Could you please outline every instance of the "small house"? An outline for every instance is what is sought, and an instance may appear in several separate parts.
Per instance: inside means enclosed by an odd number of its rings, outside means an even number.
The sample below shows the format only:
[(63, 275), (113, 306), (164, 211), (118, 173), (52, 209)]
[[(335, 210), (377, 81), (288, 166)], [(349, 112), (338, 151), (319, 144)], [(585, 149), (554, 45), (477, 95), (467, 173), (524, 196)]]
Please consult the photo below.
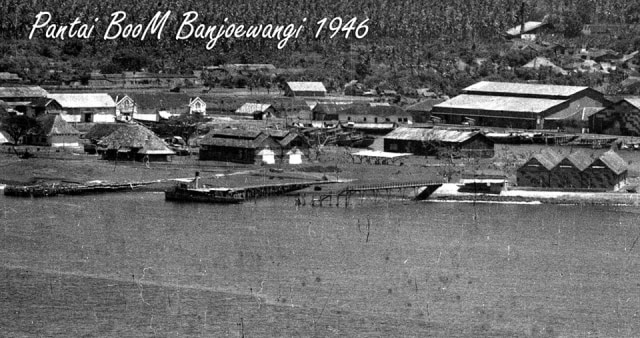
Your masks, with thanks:
[(619, 190), (626, 181), (628, 170), (628, 163), (612, 150), (608, 150), (595, 160), (585, 169), (584, 173), (586, 177), (586, 182), (588, 182), (588, 188), (594, 189)]
[(591, 164), (592, 159), (586, 152), (579, 150), (565, 157), (551, 170), (550, 177), (550, 186), (553, 188), (562, 188), (579, 189), (588, 188), (589, 185), (583, 171)]
[(24, 143), (28, 144), (67, 148), (76, 148), (80, 147), (79, 139), (80, 135), (80, 132), (67, 123), (60, 115), (44, 115), (37, 118), (38, 127), (37, 132), (26, 136)]
[(235, 114), (243, 117), (250, 118), (256, 120), (262, 120), (275, 117), (275, 109), (272, 104), (250, 103), (245, 103), (239, 108), (235, 112)]
[(326, 88), (322, 82), (287, 82), (285, 89), (285, 95), (294, 97), (301, 96), (309, 97), (310, 96), (314, 97), (319, 96), (325, 96), (327, 92)]
[(494, 143), (483, 134), (477, 131), (440, 129), (438, 128), (419, 128), (399, 127), (384, 137), (384, 152), (412, 153), (418, 155), (426, 155), (445, 156), (476, 157), (489, 158), (494, 156)]
[(158, 161), (171, 161), (172, 157), (175, 153), (167, 147), (163, 140), (156, 136), (153, 132), (141, 125), (135, 124), (123, 124), (107, 136), (103, 137), (98, 143), (98, 146), (104, 149), (103, 155), (103, 159), (112, 160)]
[(201, 98), (197, 97), (193, 98), (190, 98), (188, 106), (189, 106), (188, 114), (197, 114), (206, 115), (206, 111), (207, 105)]
[(130, 96), (126, 95), (115, 95), (114, 100), (116, 104), (116, 116), (128, 121), (133, 119), (137, 112), (136, 105), (134, 101)]
[(346, 109), (339, 111), (338, 114), (340, 122), (369, 123), (404, 123), (409, 124), (413, 123), (413, 118), (412, 114), (397, 106), (386, 106), (352, 105)]
[(516, 173), (517, 183), (518, 186), (529, 187), (538, 187), (547, 188), (551, 187), (551, 172), (563, 159), (562, 155), (548, 148), (539, 153), (534, 155), (526, 162), (522, 166), (518, 168)]
[(224, 161), (231, 162), (253, 164), (258, 164), (262, 163), (262, 159), (259, 153), (262, 149), (268, 148), (272, 150), (280, 150), (280, 145), (271, 137), (267, 133), (256, 130), (228, 129), (214, 130), (204, 136), (200, 143), (199, 160), (205, 160)]
[(542, 22), (533, 21), (529, 21), (524, 23), (524, 25), (518, 25), (507, 30), (506, 35), (510, 38), (520, 38), (524, 40), (529, 40), (533, 41), (546, 25), (546, 24)]

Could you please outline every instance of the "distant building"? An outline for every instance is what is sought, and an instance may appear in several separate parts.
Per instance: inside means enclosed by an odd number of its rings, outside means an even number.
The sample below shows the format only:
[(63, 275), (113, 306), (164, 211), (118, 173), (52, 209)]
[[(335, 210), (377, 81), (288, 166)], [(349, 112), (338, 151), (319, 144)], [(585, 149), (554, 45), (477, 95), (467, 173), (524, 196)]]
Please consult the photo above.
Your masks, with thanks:
[(583, 171), (591, 164), (592, 159), (586, 152), (579, 150), (565, 157), (551, 170), (550, 179), (550, 184), (552, 188), (564, 188), (579, 189), (588, 188), (588, 183), (585, 176), (583, 175)]
[(540, 187), (547, 188), (551, 187), (551, 172), (562, 160), (564, 157), (551, 149), (547, 148), (540, 153), (536, 154), (532, 157), (520, 167), (517, 169), (516, 176), (518, 186), (529, 187)]
[(261, 131), (225, 129), (213, 130), (200, 141), (199, 160), (209, 160), (253, 164), (260, 164), (263, 160), (258, 154), (261, 150), (268, 148), (274, 150), (280, 148), (279, 144), (267, 134)]
[(629, 97), (621, 100), (608, 107), (597, 112), (589, 117), (589, 121), (590, 131), (594, 133), (630, 136), (640, 136), (640, 97)]
[(44, 115), (37, 118), (37, 121), (39, 126), (37, 133), (27, 135), (24, 140), (25, 144), (49, 146), (51, 147), (74, 148), (80, 147), (79, 139), (80, 135), (80, 132), (67, 123), (60, 115)]
[(137, 124), (122, 124), (123, 126), (117, 128), (98, 142), (98, 146), (104, 149), (103, 155), (103, 159), (112, 160), (158, 161), (170, 161), (175, 153), (167, 147), (163, 140), (156, 136), (153, 132), (141, 125)]
[(623, 186), (626, 181), (628, 172), (628, 163), (612, 150), (609, 150), (591, 163), (584, 171), (584, 175), (588, 183), (588, 187), (594, 189), (618, 190)]
[(202, 85), (202, 81), (195, 75), (172, 74), (166, 73), (132, 72), (127, 72), (112, 74), (103, 74), (99, 72), (92, 72), (88, 81), (88, 86), (92, 87), (101, 88), (163, 88), (190, 87)]
[(338, 112), (345, 109), (349, 107), (349, 105), (334, 103), (318, 103), (311, 109), (312, 115), (312, 120), (319, 121), (336, 121), (340, 118)]
[(412, 105), (406, 107), (405, 110), (410, 113), (413, 118), (413, 122), (421, 123), (428, 122), (431, 117), (431, 112), (434, 105), (441, 103), (445, 101), (445, 99), (439, 98), (430, 98), (421, 101)]
[(414, 122), (412, 114), (397, 106), (378, 106), (352, 105), (345, 109), (338, 111), (338, 120), (341, 122), (352, 122), (375, 123), (389, 123), (410, 124)]
[(124, 119), (128, 121), (133, 119), (134, 116), (137, 112), (136, 105), (132, 98), (127, 95), (115, 95), (115, 98), (112, 94), (112, 98), (113, 98), (116, 104), (116, 116)]
[(460, 123), (467, 118), (475, 119), (477, 125), (503, 127), (510, 127), (532, 129), (545, 129), (544, 119), (549, 116), (564, 111), (568, 116), (579, 112), (588, 107), (606, 107), (609, 103), (601, 93), (588, 87), (518, 83), (481, 81), (462, 90), (462, 94), (442, 103), (435, 105), (432, 110), (432, 115), (439, 117), (450, 123)]
[(0, 87), (0, 101), (6, 102), (7, 110), (10, 110), (25, 114), (29, 113), (30, 107), (32, 102), (39, 99), (46, 98), (48, 94), (46, 90), (38, 86), (8, 86), (6, 87)]
[(275, 117), (275, 108), (271, 104), (251, 103), (245, 103), (239, 108), (235, 112), (235, 114), (244, 117), (250, 118), (256, 120), (261, 120)]
[(0, 72), (0, 83), (18, 83), (22, 81), (22, 77), (21, 79), (17, 74), (13, 73), (5, 72)]
[(321, 82), (287, 82), (285, 89), (285, 95), (294, 97), (301, 96), (305, 97), (324, 96), (326, 95), (327, 91), (323, 83)]
[(188, 113), (191, 114), (197, 114), (206, 115), (206, 111), (207, 105), (201, 98), (197, 97), (193, 98), (190, 98), (188, 106), (189, 106), (189, 110)]
[(507, 30), (506, 35), (510, 38), (520, 38), (524, 40), (536, 40), (537, 36), (542, 30), (547, 25), (542, 22), (533, 21), (529, 21), (524, 23), (524, 28), (522, 25), (518, 25)]
[(489, 158), (494, 156), (494, 143), (483, 134), (476, 131), (464, 131), (434, 128), (417, 128), (399, 127), (384, 137), (384, 152), (411, 153), (417, 155), (442, 156), (446, 153), (453, 156), (468, 157), (480, 157)]
[(63, 112), (61, 115), (64, 120), (68, 122), (115, 122), (116, 112), (116, 103), (108, 94), (104, 93), (59, 93), (54, 94), (49, 94), (48, 97), (58, 102), (62, 108)]

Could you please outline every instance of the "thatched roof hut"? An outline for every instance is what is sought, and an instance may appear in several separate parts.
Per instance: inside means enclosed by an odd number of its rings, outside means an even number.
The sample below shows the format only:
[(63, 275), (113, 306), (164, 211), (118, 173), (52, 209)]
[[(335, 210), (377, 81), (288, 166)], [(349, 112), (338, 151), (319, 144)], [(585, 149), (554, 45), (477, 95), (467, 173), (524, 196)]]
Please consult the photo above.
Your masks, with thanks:
[(169, 161), (175, 153), (167, 147), (163, 140), (158, 137), (151, 131), (143, 126), (136, 124), (126, 124), (111, 133), (98, 142), (98, 145), (106, 149), (103, 158), (108, 159), (127, 159), (143, 161)]

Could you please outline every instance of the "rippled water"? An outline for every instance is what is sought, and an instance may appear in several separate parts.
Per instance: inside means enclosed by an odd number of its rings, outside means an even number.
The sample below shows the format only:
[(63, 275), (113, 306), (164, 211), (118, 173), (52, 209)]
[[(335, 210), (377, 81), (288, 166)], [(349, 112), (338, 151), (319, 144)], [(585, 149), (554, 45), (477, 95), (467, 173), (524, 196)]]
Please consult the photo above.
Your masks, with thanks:
[(101, 336), (241, 336), (471, 336), (581, 336), (592, 334), (603, 336), (639, 336), (640, 270), (638, 211), (632, 208), (417, 202), (384, 199), (358, 201), (348, 208), (296, 206), (292, 198), (265, 199), (238, 205), (217, 205), (166, 202), (159, 193), (131, 193), (43, 199), (20, 199), (0, 197), (0, 259), (2, 269), (0, 334), (33, 336), (78, 335)]

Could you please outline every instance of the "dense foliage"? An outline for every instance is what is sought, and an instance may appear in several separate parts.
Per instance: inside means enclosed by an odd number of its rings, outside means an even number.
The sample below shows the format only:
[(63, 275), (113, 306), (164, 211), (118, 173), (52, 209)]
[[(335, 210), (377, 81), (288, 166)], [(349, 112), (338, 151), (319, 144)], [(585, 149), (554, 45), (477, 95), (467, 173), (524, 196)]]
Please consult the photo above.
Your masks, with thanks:
[[(197, 0), (115, 1), (46, 0), (42, 1), (3, 0), (0, 9), (0, 71), (16, 72), (31, 82), (56, 81), (65, 76), (81, 78), (94, 69), (110, 72), (141, 69), (186, 72), (203, 66), (224, 63), (272, 63), (281, 68), (305, 69), (301, 72), (292, 71), (287, 77), (301, 80), (322, 79), (328, 86), (337, 88), (356, 78), (370, 87), (391, 88), (398, 90), (429, 86), (443, 93), (455, 94), (455, 89), (481, 78), (512, 79), (551, 77), (550, 81), (585, 82), (577, 76), (575, 80), (556, 79), (546, 74), (517, 74), (509, 68), (521, 66), (527, 61), (526, 56), (511, 52), (504, 53), (504, 31), (526, 20), (543, 20), (552, 24), (557, 35), (563, 38), (577, 38), (576, 44), (586, 43), (578, 36), (583, 24), (596, 22), (635, 23), (640, 22), (640, 7), (637, 3), (612, 0), (456, 0), (446, 1), (424, 0), (377, 0), (341, 1), (284, 0), (280, 1), (236, 0), (204, 1)], [(300, 24), (303, 17), (308, 19), (306, 26), (313, 30), (318, 20), (340, 16), (345, 21), (351, 18), (368, 19), (369, 32), (362, 40), (339, 35), (332, 39), (326, 33), (316, 39), (310, 32), (279, 50), (276, 42), (265, 39), (224, 39), (210, 51), (205, 49), (206, 41), (194, 39), (178, 42), (171, 35), (160, 39), (122, 39), (103, 41), (99, 26), (105, 28), (113, 11), (124, 11), (129, 15), (124, 23), (146, 23), (157, 11), (173, 11), (165, 32), (175, 32), (185, 11), (199, 12), (199, 24), (220, 25), (224, 19), (239, 24)], [(31, 40), (27, 39), (39, 11), (49, 11), (52, 15), (52, 23), (69, 24), (76, 18), (88, 24), (100, 19), (92, 39), (46, 39), (41, 31)], [(591, 45), (607, 45), (625, 53), (640, 44), (632, 33), (618, 41), (587, 41)], [(478, 57), (491, 59), (491, 66), (468, 67), (462, 71), (455, 63), (461, 59), (469, 62)], [(243, 84), (252, 84), (251, 79), (240, 79)], [(52, 67), (58, 67), (59, 72), (51, 72)], [(257, 85), (263, 84), (264, 80), (255, 80)]]

